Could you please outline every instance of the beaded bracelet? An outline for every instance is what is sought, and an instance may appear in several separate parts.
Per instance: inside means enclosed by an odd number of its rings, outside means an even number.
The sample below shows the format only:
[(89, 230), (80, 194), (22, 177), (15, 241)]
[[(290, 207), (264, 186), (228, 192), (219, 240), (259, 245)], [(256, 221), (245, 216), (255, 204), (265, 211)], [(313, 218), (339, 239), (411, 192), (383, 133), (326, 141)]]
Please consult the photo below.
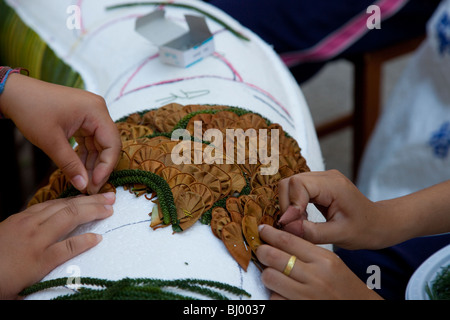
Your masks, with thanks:
[[(0, 94), (2, 94), (4, 90), (5, 85), (8, 77), (11, 73), (21, 73), (22, 70), (26, 72), (28, 76), (29, 73), (27, 69), (19, 68), (12, 69), (12, 68), (4, 66), (0, 66)], [(4, 118), (4, 117), (0, 109), (0, 119)]]

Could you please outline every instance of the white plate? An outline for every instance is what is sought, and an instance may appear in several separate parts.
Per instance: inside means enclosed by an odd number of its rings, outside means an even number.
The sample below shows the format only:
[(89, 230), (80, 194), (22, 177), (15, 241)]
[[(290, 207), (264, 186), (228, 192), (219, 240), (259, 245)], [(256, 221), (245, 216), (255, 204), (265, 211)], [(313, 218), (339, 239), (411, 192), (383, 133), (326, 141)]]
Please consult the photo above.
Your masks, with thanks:
[(440, 272), (442, 267), (444, 267), (450, 264), (450, 244), (441, 249), (434, 254), (430, 257), (415, 271), (408, 284), (406, 291), (406, 300), (429, 300), (429, 297), (425, 290), (426, 285), (429, 284), (431, 287), (431, 284), (438, 272)]

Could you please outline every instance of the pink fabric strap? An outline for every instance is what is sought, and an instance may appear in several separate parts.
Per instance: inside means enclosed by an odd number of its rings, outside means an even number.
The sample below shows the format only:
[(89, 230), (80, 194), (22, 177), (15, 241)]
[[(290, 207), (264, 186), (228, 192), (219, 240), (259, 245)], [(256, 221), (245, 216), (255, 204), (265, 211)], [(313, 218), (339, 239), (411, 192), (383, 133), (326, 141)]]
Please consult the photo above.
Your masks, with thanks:
[[(281, 58), (287, 67), (292, 67), (302, 63), (324, 61), (333, 58), (342, 52), (358, 40), (369, 31), (367, 24), (368, 14), (364, 11), (345, 24), (340, 28), (321, 41), (316, 46), (300, 51), (289, 52), (281, 54)], [(373, 3), (380, 8), (382, 21), (390, 17), (400, 10), (410, 0), (378, 0)]]

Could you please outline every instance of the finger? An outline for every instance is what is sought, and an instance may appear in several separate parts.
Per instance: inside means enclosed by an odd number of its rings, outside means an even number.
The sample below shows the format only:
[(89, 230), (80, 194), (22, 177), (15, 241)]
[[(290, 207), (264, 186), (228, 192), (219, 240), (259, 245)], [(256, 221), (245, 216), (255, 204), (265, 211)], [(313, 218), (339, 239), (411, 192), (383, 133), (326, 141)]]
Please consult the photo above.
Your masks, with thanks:
[(304, 264), (300, 259), (296, 259), (293, 267), (288, 276), (283, 273), (292, 255), (289, 254), (283, 251), (268, 245), (262, 245), (258, 247), (256, 255), (258, 259), (264, 266), (272, 268), (284, 274), (284, 276), (289, 277), (298, 281), (304, 281), (304, 275), (301, 271)]
[(290, 233), (280, 230), (274, 228), (268, 225), (262, 225), (260, 228), (259, 234), (262, 240), (268, 244), (274, 247), (291, 255), (295, 255), (299, 259), (304, 262), (309, 262), (314, 261), (316, 254), (316, 250), (320, 248), (313, 244), (309, 242)]
[(93, 181), (93, 172), (97, 163), (100, 150), (97, 147), (93, 136), (89, 136), (84, 138), (85, 147), (87, 151), (85, 166), (88, 174), (89, 182), (88, 180), (87, 193), (90, 194), (95, 194), (98, 190), (93, 191), (92, 189)]
[(43, 262), (47, 270), (51, 270), (55, 268), (61, 264), (67, 261), (91, 248), (95, 246), (102, 240), (102, 237), (103, 236), (91, 233), (86, 234), (78, 235), (56, 243), (47, 248), (43, 256)]
[(62, 171), (66, 176), (73, 186), (81, 192), (84, 192), (87, 186), (88, 180), (88, 176), (87, 172), (83, 163), (75, 151), (61, 132), (61, 135), (56, 136), (50, 147), (43, 151), (55, 162), (55, 163)]
[(282, 296), (275, 292), (273, 292), (270, 297), (270, 300), (287, 300), (286, 298)]
[(289, 190), (289, 181), (291, 177), (287, 177), (289, 178), (282, 179), (278, 184), (278, 193), (280, 208), (281, 212), (284, 213), (290, 205), (290, 201), (288, 192)]
[(262, 272), (261, 279), (264, 285), (270, 290), (276, 293), (276, 297), (283, 297), (286, 299), (303, 299), (302, 293), (305, 288), (304, 284), (284, 275), (284, 274), (279, 271), (272, 268), (267, 268)]
[(106, 149), (101, 151), (99, 155), (97, 163), (92, 173), (92, 185), (89, 186), (89, 193), (96, 193), (105, 184), (114, 168), (117, 164), (118, 158), (116, 158), (116, 154), (118, 154), (115, 149)]
[(78, 226), (93, 221), (106, 218), (112, 215), (113, 211), (113, 207), (109, 204), (95, 203), (85, 203), (81, 204), (70, 201), (68, 201), (66, 206), (54, 214), (41, 224), (42, 231), (45, 236), (47, 241), (50, 243), (57, 241), (66, 236)]
[[(301, 223), (302, 221), (307, 219), (307, 214), (306, 210), (303, 210), (295, 206), (289, 206), (286, 211), (282, 214), (278, 222), (278, 225), (284, 228), (287, 225), (297, 222), (300, 227), (301, 227)], [(302, 230), (300, 229), (297, 233), (301, 234)]]
[(92, 173), (95, 167), (100, 150), (100, 148), (97, 148), (95, 141), (93, 136), (88, 136), (83, 138), (83, 140), (86, 151), (87, 152), (86, 157), (85, 166), (88, 173)]
[(301, 177), (307, 173), (301, 173), (282, 180), (278, 183), (279, 193), (279, 197), (280, 209), (282, 213), (288, 210), (288, 208), (292, 206), (297, 208), (301, 211), (305, 210), (308, 203), (309, 199), (308, 195), (304, 189)]
[(306, 240), (311, 242), (315, 244), (321, 244), (338, 243), (343, 235), (342, 228), (337, 221), (317, 222), (303, 221), (302, 237)]
[(87, 204), (93, 204), (97, 203), (105, 205), (110, 205), (114, 204), (115, 200), (115, 194), (116, 193), (112, 192), (105, 193), (91, 196), (81, 195), (74, 197), (69, 198), (61, 199), (50, 200), (33, 206), (28, 209), (32, 213), (36, 215), (40, 221), (39, 224), (44, 222), (53, 215), (67, 206), (69, 201), (74, 202), (76, 206)]
[[(284, 225), (298, 219), (304, 219), (306, 216), (306, 209), (310, 199), (308, 192), (303, 183), (302, 174), (298, 174), (283, 182), (279, 187), (282, 190), (279, 190), (280, 206), (281, 211), (283, 214), (280, 219), (279, 222), (280, 225)], [(280, 204), (283, 202), (283, 205)]]
[(320, 222), (317, 223), (306, 220), (297, 220), (283, 226), (283, 230), (303, 239), (315, 244), (327, 244), (331, 243), (336, 242), (343, 230), (338, 228), (337, 227), (336, 223), (332, 221), (324, 223)]
[(45, 215), (50, 216), (63, 207), (65, 202), (72, 198), (85, 197), (84, 193), (71, 198), (55, 199), (47, 200), (47, 201), (35, 204), (29, 207), (25, 210), (26, 212), (34, 215), (39, 216), (40, 220), (43, 221), (47, 219)]
[(84, 138), (82, 137), (74, 137), (77, 143), (77, 149), (76, 147), (77, 153), (82, 163), (85, 164), (87, 159), (88, 152), (85, 145)]
[(58, 200), (50, 200), (43, 202), (34, 204), (34, 205), (28, 207), (25, 211), (26, 212), (32, 214), (42, 211), (51, 206), (51, 204)]
[(96, 131), (93, 143), (95, 146), (96, 154), (92, 149), (92, 156), (95, 156), (94, 164), (91, 171), (92, 174), (88, 191), (91, 193), (96, 193), (102, 187), (117, 164), (122, 146), (119, 134), (116, 127), (108, 127), (102, 128)]
[(304, 220), (298, 219), (300, 220), (295, 220), (287, 224), (282, 226), (282, 230), (283, 230), (290, 233), (294, 235), (305, 239), (306, 240), (310, 241), (310, 240), (305, 238), (304, 229)]

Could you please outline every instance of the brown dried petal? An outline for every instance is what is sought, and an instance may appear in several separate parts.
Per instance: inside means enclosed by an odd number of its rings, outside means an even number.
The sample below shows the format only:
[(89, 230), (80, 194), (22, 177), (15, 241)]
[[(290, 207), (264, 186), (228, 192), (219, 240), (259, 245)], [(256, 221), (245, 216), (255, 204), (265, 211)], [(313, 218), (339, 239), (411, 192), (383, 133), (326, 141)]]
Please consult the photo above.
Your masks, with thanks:
[(189, 185), (195, 182), (196, 180), (192, 175), (185, 173), (178, 173), (169, 180), (167, 181), (169, 186), (172, 188), (176, 185), (180, 184), (184, 184)]
[(171, 113), (178, 112), (181, 110), (183, 110), (184, 106), (180, 104), (176, 103), (171, 103), (166, 105), (165, 105), (155, 110), (155, 116), (162, 115), (170, 114)]
[(166, 105), (157, 109), (154, 114), (153, 123), (158, 132), (169, 132), (167, 122), (168, 117), (173, 114), (182, 111), (183, 106), (179, 104), (173, 103)]
[(252, 216), (256, 218), (258, 222), (262, 217), (263, 213), (263, 209), (252, 199), (250, 199), (245, 203), (244, 210), (244, 217), (247, 216)]
[(220, 118), (229, 119), (235, 121), (239, 121), (240, 117), (234, 112), (226, 110), (222, 110), (224, 111), (220, 111), (214, 114), (214, 118)]
[(226, 201), (226, 208), (229, 212), (234, 211), (238, 212), (243, 215), (244, 211), (244, 206), (238, 198), (234, 197), (229, 197)]
[(131, 162), (131, 158), (129, 154), (126, 152), (122, 150), (117, 164), (114, 170), (118, 171), (123, 170), (129, 169), (130, 167)]
[(166, 167), (173, 166), (175, 165), (172, 159), (172, 153), (163, 153), (163, 154), (159, 156), (156, 160), (161, 161)]
[(281, 179), (281, 175), (277, 172), (276, 174), (272, 175), (267, 175), (263, 174), (262, 175), (260, 171), (257, 171), (251, 178), (250, 184), (252, 188), (256, 188), (262, 186), (269, 186), (276, 183)]
[(199, 172), (204, 171), (199, 166), (191, 164), (179, 164), (181, 165), (176, 165), (176, 168), (180, 170), (182, 172), (192, 174), (196, 172)]
[(134, 125), (131, 129), (131, 134), (129, 138), (130, 139), (136, 139), (149, 135), (153, 134), (154, 132), (152, 129), (146, 126), (140, 125)]
[(298, 164), (297, 166), (298, 161), (293, 155), (289, 154), (281, 154), (279, 157), (279, 165), (280, 167), (285, 166), (287, 166), (296, 172)]
[(204, 202), (205, 206), (205, 211), (209, 210), (213, 205), (215, 203), (215, 199), (213, 193), (209, 187), (208, 188), (205, 184), (198, 182), (197, 182), (190, 184), (189, 187), (191, 191), (199, 194), (202, 198)]
[(306, 172), (310, 172), (310, 169), (307, 164), (305, 158), (302, 157), (298, 159), (297, 166), (295, 171), (298, 173)]
[(217, 177), (219, 179), (221, 186), (221, 194), (220, 199), (227, 197), (231, 191), (232, 187), (232, 181), (230, 175), (229, 175), (217, 165), (202, 164), (197, 166), (202, 169), (202, 170), (210, 173)]
[(139, 164), (138, 169), (154, 173), (159, 175), (164, 168), (166, 168), (164, 164), (158, 160), (148, 159), (149, 160), (145, 160)]
[(212, 210), (211, 217), (211, 224), (210, 222), (212, 232), (217, 238), (222, 239), (222, 230), (224, 226), (231, 222), (230, 216), (229, 216), (227, 211), (224, 208), (220, 207), (216, 207)]
[(286, 166), (281, 166), (278, 171), (280, 175), (280, 179), (288, 178), (289, 177), (295, 174), (294, 170), (285, 165)]
[(163, 136), (157, 136), (150, 139), (146, 142), (146, 145), (151, 146), (157, 146), (163, 143), (171, 141), (171, 139), (167, 137)]
[(180, 195), (184, 193), (192, 191), (191, 190), (191, 189), (188, 185), (182, 184), (178, 184), (171, 188), (171, 189), (174, 200), (175, 200), (175, 202), (179, 195)]
[(274, 226), (275, 220), (272, 216), (266, 215), (264, 215), (261, 220), (259, 224), (264, 224), (272, 226)]
[(223, 227), (222, 232), (222, 240), (228, 250), (232, 256), (246, 272), (251, 258), (251, 252), (245, 243), (244, 237), (243, 237), (241, 225), (240, 225), (235, 222), (231, 222)]
[(156, 110), (149, 110), (142, 116), (140, 124), (143, 125), (145, 125), (153, 129), (156, 129), (154, 125), (154, 116), (156, 112)]
[(168, 153), (172, 152), (173, 148), (181, 142), (177, 141), (167, 140), (169, 141), (164, 141), (157, 145), (157, 147), (166, 153)]
[(165, 181), (169, 181), (172, 178), (177, 174), (181, 173), (181, 171), (175, 167), (173, 166), (170, 166), (166, 167), (159, 172), (159, 174)]
[(218, 115), (216, 114), (206, 128), (207, 129), (213, 128), (223, 131), (221, 132), (226, 132), (225, 130), (230, 128), (234, 128), (237, 127), (237, 121), (232, 119), (218, 117)]
[(147, 135), (151, 135), (154, 131), (152, 129), (146, 126), (133, 124), (128, 122), (121, 122), (116, 124), (116, 126), (118, 130), (122, 140), (131, 140), (139, 138)]
[(195, 178), (195, 180), (204, 184), (207, 185), (212, 192), (216, 202), (221, 196), (221, 184), (219, 179), (215, 176), (207, 172), (202, 171), (200, 172), (195, 172), (191, 175)]
[(175, 110), (166, 112), (160, 115), (155, 119), (163, 118), (162, 122), (158, 128), (161, 129), (161, 132), (171, 132), (181, 119), (188, 114), (184, 109), (180, 108), (179, 110)]
[(163, 151), (155, 147), (147, 146), (140, 148), (133, 153), (131, 159), (131, 168), (133, 169), (138, 168), (140, 164), (144, 161), (152, 159), (157, 161), (161, 155), (165, 155)]
[(263, 215), (266, 216), (276, 217), (279, 213), (279, 205), (273, 204), (267, 204), (263, 209)]
[(247, 113), (241, 116), (240, 115), (239, 126), (244, 129), (251, 128), (258, 129), (262, 128), (266, 128), (268, 127), (266, 121), (260, 116), (256, 114), (252, 113)]
[(186, 129), (193, 137), (194, 133), (194, 126), (196, 121), (200, 121), (202, 124), (202, 133), (201, 131), (202, 137), (205, 130), (206, 131), (213, 118), (213, 115), (208, 113), (201, 113), (192, 117), (189, 121), (186, 127)]
[(205, 206), (201, 196), (199, 194), (192, 192), (186, 192), (184, 193), (180, 193), (175, 202), (177, 209), (177, 213), (180, 220), (179, 226), (180, 226), (182, 230), (185, 230), (192, 226), (200, 217), (204, 213)]
[(231, 187), (230, 194), (232, 194), (236, 192), (240, 193), (242, 190), (246, 185), (246, 181), (243, 174), (241, 169), (240, 168), (237, 164), (231, 164), (225, 163), (227, 164), (223, 164), (219, 165), (220, 169), (227, 173), (230, 177), (232, 182)]
[(55, 193), (59, 195), (72, 184), (68, 181), (65, 175), (61, 173), (62, 174), (57, 174), (53, 175), (52, 179), (50, 179), (49, 183), (50, 189), (54, 191)]
[(126, 122), (129, 123), (136, 125), (142, 124), (141, 123), (142, 116), (138, 113), (134, 113), (132, 114), (131, 114), (127, 117)]
[(256, 217), (248, 215), (247, 215), (242, 218), (242, 230), (245, 238), (250, 247), (253, 251), (255, 253), (256, 253), (256, 249), (262, 244), (262, 242), (259, 236), (258, 226), (258, 222)]
[(243, 214), (239, 213), (241, 212), (235, 211), (231, 210), (233, 211), (229, 211), (230, 217), (231, 215), (231, 220), (236, 223), (241, 224), (242, 220)]
[(267, 186), (262, 186), (252, 189), (251, 193), (249, 194), (255, 194), (253, 195), (261, 196), (267, 199), (271, 199), (275, 198), (276, 195), (274, 191), (271, 187)]

